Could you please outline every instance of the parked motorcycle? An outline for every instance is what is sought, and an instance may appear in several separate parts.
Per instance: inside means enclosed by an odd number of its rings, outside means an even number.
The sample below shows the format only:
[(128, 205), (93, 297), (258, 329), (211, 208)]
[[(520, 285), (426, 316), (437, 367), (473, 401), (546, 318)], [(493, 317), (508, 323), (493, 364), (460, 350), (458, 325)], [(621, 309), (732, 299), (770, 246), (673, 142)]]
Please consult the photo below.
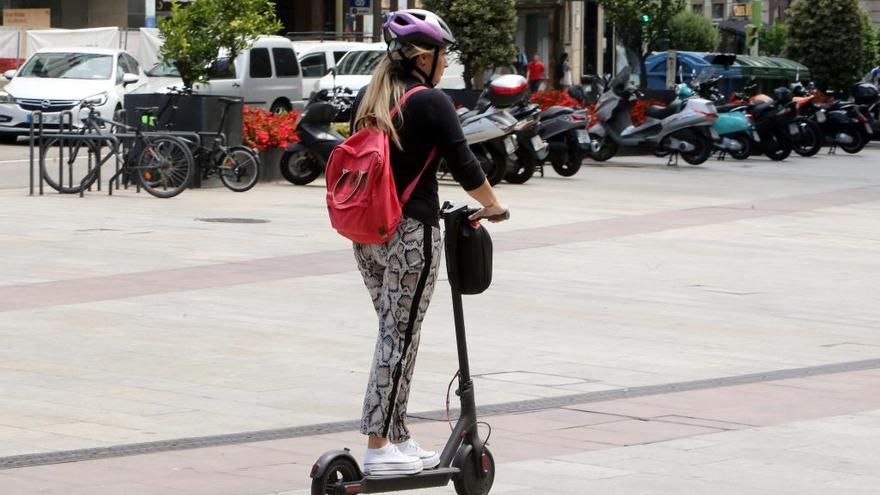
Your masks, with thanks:
[(332, 100), (328, 101), (318, 92), (296, 120), (296, 131), (299, 141), (291, 144), (285, 151), (280, 160), (280, 170), (283, 177), (290, 182), (296, 185), (306, 185), (317, 179), (324, 171), (328, 159), (333, 148), (344, 140), (343, 136), (336, 131), (331, 125), (337, 117), (339, 110)]
[(714, 141), (721, 138), (712, 127), (719, 116), (712, 101), (700, 98), (693, 98), (664, 107), (651, 106), (646, 112), (646, 121), (638, 126), (633, 125), (630, 115), (631, 110), (638, 98), (643, 96), (639, 90), (630, 83), (631, 68), (626, 68), (611, 81), (610, 88), (599, 99), (596, 110), (598, 123), (588, 129), (592, 142), (592, 155), (595, 160), (604, 161), (614, 156), (620, 146), (635, 147), (649, 147), (658, 155), (670, 155), (670, 162), (679, 155), (688, 163), (694, 165), (702, 164), (711, 156)]

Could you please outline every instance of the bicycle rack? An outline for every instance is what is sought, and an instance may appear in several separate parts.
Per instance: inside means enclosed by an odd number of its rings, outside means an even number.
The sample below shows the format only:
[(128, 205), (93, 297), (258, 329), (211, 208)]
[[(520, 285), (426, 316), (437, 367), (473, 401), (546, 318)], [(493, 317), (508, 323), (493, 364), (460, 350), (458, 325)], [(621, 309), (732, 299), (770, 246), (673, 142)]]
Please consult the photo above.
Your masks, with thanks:
[[(59, 116), (57, 132), (51, 133), (46, 132), (44, 113), (40, 111), (34, 111), (31, 115), (31, 120), (29, 128), (29, 195), (34, 195), (35, 173), (38, 177), (38, 194), (43, 196), (45, 179), (42, 172), (46, 167), (47, 143), (57, 139), (59, 143), (58, 149), (59, 155), (58, 172), (59, 182), (64, 183), (64, 159), (65, 145), (72, 142), (81, 141), (90, 141), (96, 143), (97, 156), (88, 155), (87, 174), (101, 163), (101, 148), (106, 144), (110, 146), (112, 154), (119, 149), (120, 139), (112, 134), (92, 134), (76, 132), (73, 123), (73, 112), (69, 110), (62, 112)], [(68, 171), (67, 178), (69, 187), (73, 185), (73, 177), (72, 164), (68, 164)], [(96, 181), (96, 190), (101, 191), (101, 171), (99, 166)], [(117, 153), (115, 158), (117, 171), (119, 168), (119, 158)], [(83, 197), (85, 189), (78, 194)], [(38, 149), (35, 154), (35, 145)], [(112, 194), (112, 189), (107, 191)], [(92, 190), (91, 185), (88, 190)]]

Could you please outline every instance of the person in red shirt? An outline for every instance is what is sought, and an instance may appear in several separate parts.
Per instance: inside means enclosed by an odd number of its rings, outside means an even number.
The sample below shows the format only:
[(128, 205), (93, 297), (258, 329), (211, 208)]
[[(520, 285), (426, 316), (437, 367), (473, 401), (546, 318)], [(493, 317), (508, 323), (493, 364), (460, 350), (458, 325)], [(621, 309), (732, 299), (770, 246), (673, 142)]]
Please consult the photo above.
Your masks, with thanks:
[(544, 64), (538, 54), (535, 54), (532, 61), (528, 65), (528, 79), (530, 90), (533, 94), (538, 91), (544, 78), (545, 68)]

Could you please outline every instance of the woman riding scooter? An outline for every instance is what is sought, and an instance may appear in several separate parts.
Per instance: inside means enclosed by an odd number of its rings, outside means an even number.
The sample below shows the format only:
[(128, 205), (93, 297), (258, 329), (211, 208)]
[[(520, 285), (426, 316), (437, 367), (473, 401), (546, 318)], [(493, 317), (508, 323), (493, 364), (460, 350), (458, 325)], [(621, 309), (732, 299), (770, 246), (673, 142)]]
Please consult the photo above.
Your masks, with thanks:
[(422, 448), (411, 438), (406, 419), (407, 402), (420, 338), (420, 327), (432, 295), (439, 265), (441, 244), (439, 225), (440, 206), (436, 173), (438, 166), (437, 154), (444, 159), (453, 176), (482, 207), (471, 219), (493, 217), (499, 221), (508, 210), (500, 203), (465, 139), (452, 101), (441, 90), (429, 89), (415, 92), (400, 106), (404, 94), (419, 86), (435, 87), (444, 73), (447, 47), (455, 41), (446, 23), (437, 15), (425, 10), (411, 9), (391, 13), (382, 27), (389, 52), (374, 72), (370, 84), (361, 90), (353, 106), (352, 131), (372, 127), (389, 135), (391, 168), (399, 195), (415, 181), (411, 196), (403, 206), (403, 217), (393, 237), (384, 244), (354, 244), (354, 255), (379, 319), (379, 334), (364, 403), (360, 432), (368, 436), (368, 446), (364, 460), (364, 473), (374, 476), (410, 475), (435, 467), (441, 462), (438, 454)]

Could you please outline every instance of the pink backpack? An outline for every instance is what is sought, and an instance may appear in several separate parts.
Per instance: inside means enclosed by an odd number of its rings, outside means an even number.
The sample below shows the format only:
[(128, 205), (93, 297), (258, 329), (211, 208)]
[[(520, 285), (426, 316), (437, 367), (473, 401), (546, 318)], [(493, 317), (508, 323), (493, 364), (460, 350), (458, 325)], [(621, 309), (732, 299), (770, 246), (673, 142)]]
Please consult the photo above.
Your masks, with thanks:
[[(432, 149), (425, 164), (420, 172), (399, 198), (390, 162), (390, 139), (386, 133), (375, 129), (365, 128), (356, 132), (337, 146), (332, 152), (326, 166), (327, 193), (326, 198), (331, 224), (340, 234), (355, 242), (366, 244), (381, 244), (391, 239), (402, 217), (402, 205), (406, 203), (422, 175), (437, 154), (437, 148)], [(427, 88), (423, 86), (417, 86), (406, 92), (391, 113), (392, 118), (410, 95)]]

